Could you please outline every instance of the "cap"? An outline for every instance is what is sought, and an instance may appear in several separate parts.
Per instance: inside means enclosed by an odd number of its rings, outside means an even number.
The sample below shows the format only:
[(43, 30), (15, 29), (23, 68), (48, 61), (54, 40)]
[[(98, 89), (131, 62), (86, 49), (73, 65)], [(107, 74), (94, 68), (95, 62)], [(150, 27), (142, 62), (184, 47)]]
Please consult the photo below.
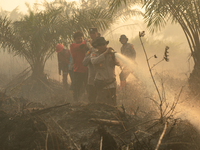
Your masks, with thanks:
[(97, 28), (95, 27), (91, 27), (93, 28), (89, 28), (89, 33), (93, 33), (98, 32)]

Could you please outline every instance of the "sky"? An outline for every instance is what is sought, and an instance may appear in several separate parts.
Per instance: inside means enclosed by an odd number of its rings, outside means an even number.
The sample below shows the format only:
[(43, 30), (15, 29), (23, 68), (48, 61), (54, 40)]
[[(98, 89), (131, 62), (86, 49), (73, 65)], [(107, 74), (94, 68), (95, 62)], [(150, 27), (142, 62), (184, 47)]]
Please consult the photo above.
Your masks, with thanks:
[[(35, 2), (40, 3), (44, 1), (42, 0), (0, 0), (0, 7), (4, 10), (11, 11), (17, 7), (18, 5), (19, 7), (19, 11), (24, 12), (28, 11), (27, 10), (27, 8), (25, 4), (26, 2), (30, 4), (31, 5), (35, 3)], [(55, 0), (46, 0), (47, 2), (51, 2)], [(79, 1), (77, 0), (66, 0), (69, 1)]]

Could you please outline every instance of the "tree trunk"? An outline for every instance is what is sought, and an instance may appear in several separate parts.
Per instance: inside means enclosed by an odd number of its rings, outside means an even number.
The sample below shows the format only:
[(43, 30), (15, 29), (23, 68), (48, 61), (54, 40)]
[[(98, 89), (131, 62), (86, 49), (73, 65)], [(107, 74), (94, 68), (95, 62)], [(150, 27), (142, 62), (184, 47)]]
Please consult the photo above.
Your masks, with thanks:
[(32, 70), (32, 78), (35, 79), (39, 79), (43, 80), (47, 78), (46, 77), (44, 73), (44, 64), (41, 62), (39, 61), (33, 65)]
[(192, 94), (196, 95), (200, 94), (200, 60), (199, 58), (198, 62), (195, 63), (194, 68), (191, 74), (190, 75), (188, 82), (189, 82), (189, 87), (192, 93)]

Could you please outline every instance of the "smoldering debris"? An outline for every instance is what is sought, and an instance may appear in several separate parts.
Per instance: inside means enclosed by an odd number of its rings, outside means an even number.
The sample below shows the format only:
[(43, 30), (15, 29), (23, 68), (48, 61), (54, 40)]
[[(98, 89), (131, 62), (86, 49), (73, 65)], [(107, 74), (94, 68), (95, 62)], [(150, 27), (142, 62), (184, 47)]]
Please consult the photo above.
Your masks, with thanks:
[[(159, 119), (154, 119), (154, 116), (148, 113), (141, 115), (130, 115), (126, 113), (126, 108), (120, 107), (116, 107), (104, 104), (81, 104), (71, 105), (67, 103), (62, 105), (47, 107), (38, 104), (36, 105), (27, 105), (29, 109), (24, 108), (15, 113), (11, 114), (7, 107), (4, 107), (10, 103), (3, 103), (0, 112), (0, 119), (1, 123), (0, 128), (0, 140), (1, 149), (12, 150), (18, 149), (23, 150), (32, 149), (39, 150), (43, 149), (56, 150), (66, 149), (71, 150), (100, 150), (100, 146), (102, 150), (121, 150), (125, 149), (129, 150), (133, 149), (138, 150), (154, 149), (158, 146), (160, 150), (168, 149), (177, 150), (184, 150), (199, 149), (200, 145), (199, 141), (200, 135), (198, 131), (187, 121), (179, 119), (171, 118), (162, 123)], [(4, 98), (9, 99), (9, 98), (5, 93), (1, 93), (1, 101), (4, 101)], [(18, 101), (16, 103), (26, 103), (26, 101)], [(17, 107), (14, 103), (10, 109)]]

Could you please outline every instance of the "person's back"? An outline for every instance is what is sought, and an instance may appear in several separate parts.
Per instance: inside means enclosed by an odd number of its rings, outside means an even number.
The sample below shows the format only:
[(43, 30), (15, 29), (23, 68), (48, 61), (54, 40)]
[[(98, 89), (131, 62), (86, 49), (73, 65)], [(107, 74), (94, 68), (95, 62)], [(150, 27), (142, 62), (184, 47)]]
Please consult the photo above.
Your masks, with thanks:
[(62, 71), (63, 78), (62, 79), (64, 87), (67, 88), (68, 86), (67, 80), (68, 70), (68, 66), (70, 57), (70, 53), (69, 50), (65, 49), (63, 45), (61, 44), (57, 44), (56, 47), (57, 56), (58, 60), (58, 66), (59, 74), (60, 76)]
[(57, 53), (58, 61), (63, 65), (68, 65), (69, 64), (70, 54), (69, 50), (65, 49), (64, 48), (61, 52)]

